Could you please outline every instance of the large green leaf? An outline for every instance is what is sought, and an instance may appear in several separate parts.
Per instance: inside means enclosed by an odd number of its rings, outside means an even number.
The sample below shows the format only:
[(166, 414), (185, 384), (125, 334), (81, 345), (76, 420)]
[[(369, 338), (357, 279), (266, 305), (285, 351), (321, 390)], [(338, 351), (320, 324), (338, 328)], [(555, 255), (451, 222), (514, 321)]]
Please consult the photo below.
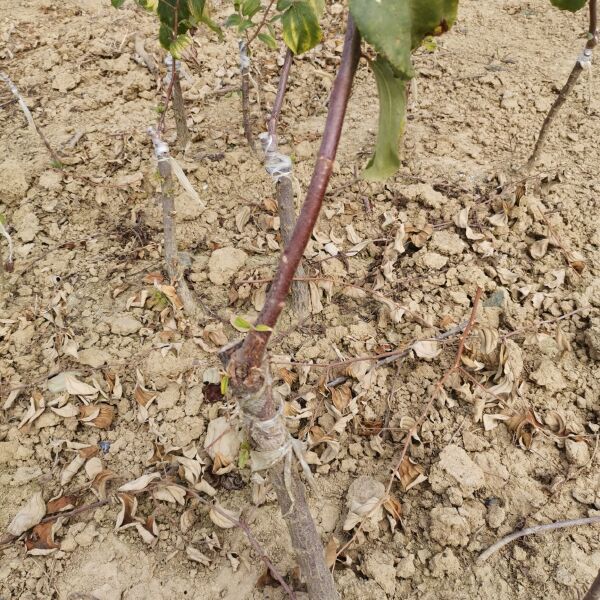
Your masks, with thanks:
[(379, 56), (371, 65), (377, 84), (379, 99), (379, 117), (376, 149), (363, 174), (364, 178), (370, 180), (382, 180), (394, 174), (400, 165), (400, 159), (398, 153), (399, 142), (404, 131), (406, 120), (406, 85), (408, 80), (396, 74), (392, 66), (385, 58)]
[(397, 71), (409, 78), (414, 75), (410, 59), (411, 51), (418, 47), (426, 36), (439, 34), (449, 29), (456, 19), (458, 0), (350, 0), (350, 10), (358, 28), (362, 35), (378, 52), (386, 57)]
[(296, 54), (301, 54), (309, 50), (315, 46), (321, 41), (322, 33), (319, 23), (319, 19), (323, 6), (321, 0), (296, 0), (290, 3), (287, 2), (278, 4), (278, 8), (281, 6), (289, 6), (285, 11), (282, 16), (283, 38), (286, 45)]
[(576, 12), (585, 6), (588, 0), (551, 0), (552, 5), (562, 10), (567, 10), (571, 12)]

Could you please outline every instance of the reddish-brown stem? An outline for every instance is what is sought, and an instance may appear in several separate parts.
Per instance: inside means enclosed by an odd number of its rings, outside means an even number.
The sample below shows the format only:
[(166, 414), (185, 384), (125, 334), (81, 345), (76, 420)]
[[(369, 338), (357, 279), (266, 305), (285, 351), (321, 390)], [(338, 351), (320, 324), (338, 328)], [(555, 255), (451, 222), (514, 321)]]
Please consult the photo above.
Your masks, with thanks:
[[(539, 132), (534, 149), (527, 163), (528, 168), (532, 168), (537, 160), (541, 152), (552, 124), (555, 120), (560, 109), (567, 99), (584, 69), (581, 59), (578, 59), (575, 64), (569, 76), (567, 81), (559, 93), (548, 113)], [(591, 60), (591, 55), (598, 42), (597, 19), (597, 0), (589, 0), (589, 19), (588, 40), (585, 47), (584, 54), (589, 53), (589, 60)]]
[(268, 124), (268, 133), (272, 136), (276, 135), (276, 132), (285, 94), (287, 89), (287, 85), (293, 60), (293, 55), (292, 51), (288, 49), (285, 56), (284, 63), (281, 70), (278, 88)]
[[(285, 299), (290, 289), (292, 281), (318, 217), (332, 170), (340, 138), (347, 105), (360, 54), (360, 36), (351, 17), (349, 17), (341, 63), (330, 97), (329, 107), (320, 150), (303, 206), (290, 241), (282, 256), (279, 267), (267, 296), (265, 304), (257, 322), (273, 328), (285, 305)], [(247, 335), (241, 348), (236, 354), (235, 363), (243, 368), (242, 379), (253, 369), (261, 364), (270, 333), (253, 331)]]
[(259, 34), (266, 23), (271, 9), (274, 4), (276, 0), (271, 0), (269, 4), (266, 9), (262, 19), (255, 30), (252, 35), (248, 38), (247, 43), (248, 47), (254, 41)]

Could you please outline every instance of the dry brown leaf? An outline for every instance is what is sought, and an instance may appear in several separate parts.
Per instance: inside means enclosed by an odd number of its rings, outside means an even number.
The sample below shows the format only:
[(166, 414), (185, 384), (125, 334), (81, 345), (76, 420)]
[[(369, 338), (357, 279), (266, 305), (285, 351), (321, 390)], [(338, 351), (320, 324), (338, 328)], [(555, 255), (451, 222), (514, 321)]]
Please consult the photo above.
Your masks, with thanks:
[(31, 397), (30, 402), (30, 406), (28, 410), (21, 421), (18, 427), (20, 429), (26, 425), (32, 423), (44, 412), (46, 405), (42, 394), (38, 390), (34, 390)]
[(68, 404), (64, 406), (59, 408), (54, 407), (50, 407), (51, 411), (63, 418), (68, 418), (77, 417), (79, 414), (79, 409), (76, 405)]
[(159, 485), (153, 490), (152, 494), (155, 499), (178, 504), (183, 506), (185, 503), (185, 497), (186, 493), (185, 489), (177, 485), (172, 484), (168, 485)]
[(188, 532), (193, 526), (196, 521), (196, 514), (194, 509), (187, 509), (181, 514), (180, 521), (180, 528), (183, 534)]
[(393, 495), (389, 495), (385, 500), (383, 504), (384, 509), (389, 513), (388, 517), (392, 531), (394, 531), (397, 525), (401, 523), (402, 510), (401, 503)]
[(98, 389), (86, 383), (79, 380), (71, 373), (64, 373), (64, 384), (66, 390), (69, 394), (90, 397), (98, 395)]
[(352, 398), (352, 390), (350, 384), (344, 384), (344, 385), (332, 388), (331, 390), (332, 402), (335, 407), (340, 413), (346, 410), (350, 401)]
[(402, 460), (399, 467), (395, 473), (401, 484), (402, 490), (406, 492), (423, 482), (427, 480), (427, 476), (424, 475), (424, 468), (411, 460), (406, 454)]
[(208, 514), (214, 524), (221, 528), (227, 529), (235, 527), (236, 523), (239, 519), (240, 513), (232, 510), (226, 509), (217, 503), (213, 506)]
[(545, 422), (549, 429), (555, 434), (562, 437), (566, 435), (567, 431), (565, 420), (563, 418), (558, 412), (554, 411), (549, 411), (545, 417)]
[(548, 250), (549, 240), (546, 238), (535, 241), (529, 248), (529, 253), (533, 259), (538, 260), (544, 257)]
[(339, 546), (339, 540), (334, 536), (332, 536), (327, 544), (325, 548), (325, 558), (326, 564), (329, 569), (332, 569), (335, 564), (337, 557), (337, 550)]
[(58, 527), (56, 521), (48, 521), (50, 522), (36, 525), (30, 534), (25, 538), (25, 545), (27, 549), (27, 554), (37, 556), (42, 556), (51, 554), (61, 547), (55, 542), (54, 538), (55, 532)]
[(526, 449), (530, 449), (533, 441), (533, 438), (539, 428), (544, 427), (535, 414), (530, 408), (526, 411), (511, 417), (506, 421), (507, 428), (512, 432), (514, 437), (522, 448)]
[(411, 348), (419, 358), (427, 359), (431, 359), (436, 357), (440, 354), (441, 350), (439, 347), (439, 343), (435, 341), (420, 341), (413, 344)]
[(289, 370), (284, 368), (280, 368), (278, 372), (282, 380), (290, 386), (292, 386), (297, 379), (298, 378), (297, 374)]
[(159, 284), (163, 283), (165, 277), (159, 272), (150, 272), (144, 276), (142, 281), (146, 284), (152, 285)]
[(177, 294), (175, 287), (171, 285), (167, 285), (155, 284), (155, 285), (167, 298), (173, 307), (177, 310), (183, 310), (183, 304), (181, 300)]
[(152, 546), (157, 542), (159, 533), (159, 529), (154, 516), (150, 515), (143, 521), (136, 523), (136, 529), (142, 538), (145, 543)]
[(84, 464), (85, 464), (86, 460), (79, 452), (68, 465), (64, 469), (61, 475), (60, 481), (62, 487), (69, 483)]
[(43, 499), (41, 492), (35, 492), (30, 498), (21, 508), (12, 520), (7, 528), (7, 533), (16, 537), (38, 524), (46, 514), (46, 504)]
[(211, 562), (209, 557), (208, 557), (199, 550), (191, 546), (187, 546), (186, 553), (189, 559), (195, 562), (197, 562), (205, 566), (209, 566)]
[(103, 467), (101, 459), (96, 456), (91, 458), (86, 462), (85, 467), (86, 474), (91, 481), (99, 474), (103, 471)]
[(96, 494), (100, 500), (106, 500), (108, 496), (107, 491), (107, 486), (108, 482), (116, 478), (117, 476), (115, 473), (107, 469), (105, 469), (95, 477), (92, 483), (92, 489)]
[(151, 482), (157, 479), (161, 479), (161, 474), (157, 472), (146, 474), (119, 487), (118, 490), (120, 492), (141, 491), (146, 489)]
[(137, 498), (133, 495), (125, 493), (120, 493), (116, 495), (121, 504), (121, 508), (117, 516), (115, 527), (116, 531), (125, 529), (134, 526), (139, 522), (139, 518), (136, 517), (136, 513), (138, 505)]
[(73, 495), (66, 495), (50, 500), (47, 504), (47, 514), (52, 514), (66, 511), (74, 508), (77, 500), (77, 497)]
[(137, 403), (142, 406), (146, 407), (150, 405), (158, 395), (155, 391), (148, 390), (142, 385), (138, 382), (134, 390), (134, 397)]
[(486, 355), (490, 355), (496, 348), (498, 344), (499, 340), (499, 333), (497, 329), (489, 327), (481, 327), (477, 329), (477, 333), (480, 345), (481, 352)]
[(111, 405), (105, 404), (100, 404), (98, 405), (84, 405), (79, 407), (80, 421), (87, 425), (91, 425), (100, 429), (108, 429), (111, 425), (115, 415), (114, 409)]
[(509, 420), (510, 418), (509, 416), (502, 414), (483, 414), (482, 419), (485, 431), (490, 431), (494, 429), (498, 426), (500, 422)]

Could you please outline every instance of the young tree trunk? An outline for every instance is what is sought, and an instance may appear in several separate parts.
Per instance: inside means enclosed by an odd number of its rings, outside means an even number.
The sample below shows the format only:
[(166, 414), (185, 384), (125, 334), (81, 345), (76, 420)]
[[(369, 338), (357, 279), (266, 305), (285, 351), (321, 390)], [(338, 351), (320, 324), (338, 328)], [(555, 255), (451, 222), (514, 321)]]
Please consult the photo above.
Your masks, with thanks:
[[(277, 179), (276, 191), (280, 221), (280, 230), (284, 249), (289, 245), (296, 222), (295, 198), (291, 176), (284, 176)], [(268, 145), (277, 149), (278, 142), (277, 135), (277, 128), (293, 60), (293, 53), (288, 48), (281, 73), (277, 92), (268, 126)], [(310, 296), (308, 283), (300, 281), (294, 281), (292, 285), (291, 302), (292, 310), (301, 321), (310, 314)], [(305, 272), (301, 261), (296, 271), (296, 277), (305, 277)]]
[(240, 65), (241, 85), (242, 117), (244, 134), (251, 149), (255, 150), (254, 138), (252, 132), (250, 117), (249, 93), (250, 81), (250, 59), (248, 55), (247, 43), (240, 39), (239, 43)]
[(597, 44), (598, 39), (597, 24), (597, 0), (589, 0), (589, 22), (588, 39), (582, 55), (575, 64), (569, 76), (567, 81), (559, 93), (548, 113), (539, 132), (534, 149), (528, 161), (527, 166), (530, 169), (534, 166), (538, 159), (546, 140), (551, 127), (556, 119), (561, 108), (564, 104), (577, 82), (584, 69), (584, 65), (588, 65), (590, 69), (593, 51)]
[(164, 253), (167, 273), (172, 283), (177, 282), (177, 292), (184, 306), (184, 310), (188, 316), (194, 316), (197, 312), (198, 308), (192, 293), (188, 287), (180, 268), (177, 248), (176, 225), (175, 217), (176, 213), (173, 196), (173, 186), (171, 165), (169, 160), (161, 160), (159, 157), (158, 164), (159, 173), (162, 179), (160, 199), (162, 204), (164, 244)]
[[(252, 330), (242, 344), (224, 349), (221, 354), (230, 378), (232, 391), (239, 405), (253, 449), (253, 467), (255, 456), (259, 457), (269, 470), (293, 542), (301, 572), (305, 578), (310, 600), (338, 600), (332, 575), (326, 564), (322, 544), (309, 511), (304, 490), (292, 461), (293, 452), (297, 451), (299, 442), (291, 438), (281, 414), (281, 407), (276, 405), (270, 393), (270, 380), (265, 353), (270, 331), (261, 332)], [(304, 204), (289, 243), (285, 249), (262, 311), (257, 322), (273, 328), (283, 308), (297, 268), (318, 217), (332, 170), (354, 76), (360, 55), (360, 36), (351, 17), (349, 17), (340, 67), (332, 89), (322, 143)]]
[(172, 75), (174, 77), (173, 84), (173, 109), (175, 118), (177, 135), (177, 144), (181, 149), (185, 149), (189, 141), (190, 137), (189, 130), (187, 124), (186, 114), (180, 80), (179, 72), (176, 68)]

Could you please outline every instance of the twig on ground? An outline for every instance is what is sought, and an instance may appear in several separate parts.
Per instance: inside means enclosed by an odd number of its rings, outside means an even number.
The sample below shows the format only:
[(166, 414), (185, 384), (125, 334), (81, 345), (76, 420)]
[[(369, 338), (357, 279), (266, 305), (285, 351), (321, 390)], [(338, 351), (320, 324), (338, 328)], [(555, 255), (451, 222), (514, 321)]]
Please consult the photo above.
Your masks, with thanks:
[(501, 548), (515, 540), (528, 535), (543, 533), (563, 528), (600, 523), (600, 515), (590, 517), (568, 520), (559, 521), (547, 524), (534, 526), (518, 530), (499, 540), (487, 549), (477, 558), (477, 562), (483, 562)]
[(196, 491), (186, 487), (186, 492), (195, 498), (201, 503), (210, 508), (229, 521), (235, 526), (242, 530), (250, 543), (261, 559), (270, 571), (273, 576), (278, 582), (291, 600), (296, 600), (296, 595), (286, 582), (252, 532), (249, 527), (244, 521), (236, 519), (229, 513), (221, 509), (216, 505), (206, 500)]
[[(368, 517), (383, 504), (390, 495), (394, 480), (411, 445), (413, 436), (417, 434), (419, 429), (423, 423), (436, 397), (435, 393), (431, 393), (428, 402), (421, 414), (413, 426), (406, 434), (405, 440), (401, 450), (399, 458), (395, 461), (387, 487), (385, 496), (365, 516), (358, 526), (352, 538), (341, 547), (336, 554), (337, 558), (354, 543)], [(469, 320), (467, 321), (460, 339), (454, 362), (452, 366), (435, 385), (436, 391), (441, 392), (450, 376), (460, 370), (461, 359), (463, 354), (466, 340), (470, 334), (475, 322), (479, 305), (483, 291), (480, 287), (476, 292)]]
[(11, 92), (15, 97), (21, 109), (24, 114), (29, 126), (37, 133), (44, 144), (56, 166), (60, 166), (62, 163), (61, 159), (49, 143), (43, 132), (34, 120), (28, 107), (12, 80), (4, 73), (0, 71), (0, 78), (7, 85)]

